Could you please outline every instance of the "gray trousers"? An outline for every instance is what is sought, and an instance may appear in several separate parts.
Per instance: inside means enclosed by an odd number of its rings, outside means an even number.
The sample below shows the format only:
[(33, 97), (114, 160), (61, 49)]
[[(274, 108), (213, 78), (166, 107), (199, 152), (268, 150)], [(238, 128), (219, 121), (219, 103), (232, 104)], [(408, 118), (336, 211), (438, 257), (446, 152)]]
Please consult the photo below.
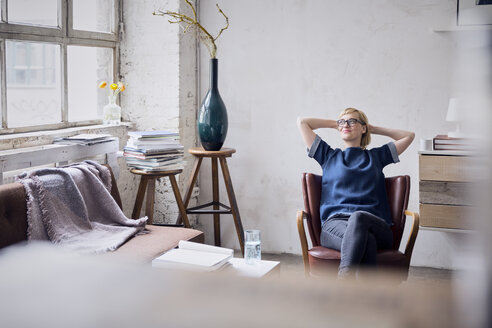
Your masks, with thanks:
[(360, 264), (376, 266), (376, 257), (378, 249), (391, 249), (393, 241), (392, 231), (386, 222), (382, 219), (370, 213), (363, 211), (356, 211), (349, 216), (341, 217), (337, 217), (330, 219), (323, 224), (320, 240), (322, 246), (333, 249), (339, 250), (341, 254), (339, 273), (358, 267)]

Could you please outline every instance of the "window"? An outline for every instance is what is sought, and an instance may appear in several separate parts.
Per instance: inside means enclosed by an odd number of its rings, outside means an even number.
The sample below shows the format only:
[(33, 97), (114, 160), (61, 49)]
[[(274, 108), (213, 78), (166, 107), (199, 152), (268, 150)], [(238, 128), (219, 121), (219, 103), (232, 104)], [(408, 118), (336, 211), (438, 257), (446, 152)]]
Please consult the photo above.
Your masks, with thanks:
[(55, 71), (59, 66), (59, 46), (51, 44), (27, 42), (21, 42), (6, 40), (7, 84), (18, 86), (27, 86), (44, 85), (55, 86)]
[(73, 0), (74, 9), (73, 12), (73, 29), (102, 32), (111, 32), (111, 28), (113, 20), (112, 18), (111, 1), (105, 0)]
[(108, 94), (107, 90), (101, 90), (96, 88), (97, 81), (104, 80), (108, 81), (112, 75), (112, 49), (103, 48), (80, 46), (68, 46), (68, 119), (71, 121), (95, 119), (102, 116), (102, 107), (108, 103)]
[(0, 134), (58, 128), (99, 123), (102, 121), (102, 108), (107, 101), (107, 93), (96, 87), (101, 80), (114, 81), (117, 75), (117, 52), (119, 48), (119, 37), (118, 33), (120, 0), (0, 0), (1, 6), (0, 33), (0, 95), (1, 119)]
[(8, 23), (28, 24), (49, 26), (54, 27), (58, 27), (58, 19), (57, 15), (58, 7), (58, 0), (8, 0), (6, 3), (8, 7)]
[(7, 115), (7, 127), (12, 128), (35, 125), (51, 124), (61, 122), (61, 106), (60, 59), (60, 45), (56, 44), (20, 41), (6, 40), (6, 63), (7, 81), (6, 85)]

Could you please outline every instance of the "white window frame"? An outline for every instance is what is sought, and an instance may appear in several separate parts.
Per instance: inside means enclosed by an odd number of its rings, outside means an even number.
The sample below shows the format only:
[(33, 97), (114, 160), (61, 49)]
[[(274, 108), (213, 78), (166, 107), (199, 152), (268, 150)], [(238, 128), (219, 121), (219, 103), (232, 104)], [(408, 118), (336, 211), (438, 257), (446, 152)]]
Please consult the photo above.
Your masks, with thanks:
[[(73, 0), (58, 0), (58, 27), (50, 27), (7, 23), (8, 8), (6, 0), (1, 0), (0, 45), (0, 93), (1, 99), (0, 106), (1, 118), (0, 135), (5, 134), (57, 129), (79, 126), (83, 126), (102, 123), (102, 119), (71, 122), (68, 121), (68, 85), (67, 62), (67, 48), (71, 45), (113, 48), (113, 79), (116, 80), (119, 75), (119, 55), (120, 27), (122, 23), (121, 0), (114, 0), (114, 13), (111, 33), (75, 30), (73, 26)], [(61, 122), (58, 123), (11, 128), (7, 128), (7, 106), (6, 49), (5, 40), (43, 42), (60, 45), (61, 70)]]

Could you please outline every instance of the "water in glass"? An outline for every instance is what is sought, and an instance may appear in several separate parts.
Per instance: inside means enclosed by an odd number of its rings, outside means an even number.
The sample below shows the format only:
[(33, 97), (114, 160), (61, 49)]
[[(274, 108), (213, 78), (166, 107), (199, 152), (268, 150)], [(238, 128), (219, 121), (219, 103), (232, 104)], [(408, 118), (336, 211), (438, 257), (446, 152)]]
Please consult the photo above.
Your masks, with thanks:
[(251, 264), (255, 264), (261, 260), (261, 249), (260, 234), (259, 230), (246, 230), (245, 233), (245, 256), (244, 256), (246, 263)]

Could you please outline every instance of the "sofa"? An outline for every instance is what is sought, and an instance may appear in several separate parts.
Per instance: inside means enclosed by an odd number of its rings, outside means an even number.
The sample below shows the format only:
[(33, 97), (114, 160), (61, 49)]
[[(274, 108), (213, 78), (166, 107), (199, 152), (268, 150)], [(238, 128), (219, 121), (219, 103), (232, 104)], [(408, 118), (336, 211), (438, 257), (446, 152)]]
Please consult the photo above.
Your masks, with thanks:
[[(154, 258), (171, 249), (177, 246), (180, 240), (185, 240), (202, 243), (204, 242), (204, 236), (203, 232), (193, 229), (170, 226), (147, 225), (146, 228), (149, 233), (141, 234), (135, 236), (131, 238), (114, 252), (105, 253), (101, 256), (116, 257), (142, 263), (150, 263)], [(27, 240), (27, 214), (26, 193), (22, 184), (17, 182), (0, 185), (0, 249)], [(121, 209), (122, 204), (115, 178), (110, 167), (106, 165), (110, 170), (112, 182), (111, 194)]]

